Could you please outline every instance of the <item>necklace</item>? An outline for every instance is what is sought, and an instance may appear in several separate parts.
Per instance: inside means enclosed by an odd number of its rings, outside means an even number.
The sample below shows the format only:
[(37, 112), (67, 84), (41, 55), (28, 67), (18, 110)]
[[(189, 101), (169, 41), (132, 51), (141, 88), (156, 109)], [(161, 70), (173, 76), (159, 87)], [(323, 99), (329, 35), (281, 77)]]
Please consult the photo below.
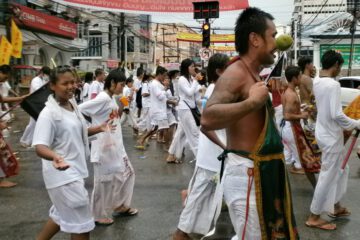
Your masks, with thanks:
[(255, 82), (259, 82), (262, 81), (258, 78), (260, 77), (257, 77), (244, 61), (240, 58), (240, 60), (243, 64), (247, 70), (251, 75), (252, 77), (255, 81)]

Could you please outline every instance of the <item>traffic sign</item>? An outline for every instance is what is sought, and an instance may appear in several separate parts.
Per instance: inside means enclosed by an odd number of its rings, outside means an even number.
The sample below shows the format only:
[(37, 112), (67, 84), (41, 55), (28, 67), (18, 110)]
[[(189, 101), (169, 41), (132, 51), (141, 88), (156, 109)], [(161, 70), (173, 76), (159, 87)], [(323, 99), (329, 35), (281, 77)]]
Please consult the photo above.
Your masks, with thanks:
[(199, 51), (199, 53), (201, 60), (206, 61), (204, 60), (209, 60), (209, 59), (212, 55), (212, 50), (207, 48), (201, 48)]

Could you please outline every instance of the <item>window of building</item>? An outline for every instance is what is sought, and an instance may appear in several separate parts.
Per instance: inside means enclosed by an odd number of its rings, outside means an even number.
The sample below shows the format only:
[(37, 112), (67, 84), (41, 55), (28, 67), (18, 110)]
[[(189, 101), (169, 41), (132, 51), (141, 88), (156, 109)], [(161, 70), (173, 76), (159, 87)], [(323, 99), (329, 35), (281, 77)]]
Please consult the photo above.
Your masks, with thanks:
[(134, 36), (128, 36), (127, 39), (127, 52), (134, 52)]

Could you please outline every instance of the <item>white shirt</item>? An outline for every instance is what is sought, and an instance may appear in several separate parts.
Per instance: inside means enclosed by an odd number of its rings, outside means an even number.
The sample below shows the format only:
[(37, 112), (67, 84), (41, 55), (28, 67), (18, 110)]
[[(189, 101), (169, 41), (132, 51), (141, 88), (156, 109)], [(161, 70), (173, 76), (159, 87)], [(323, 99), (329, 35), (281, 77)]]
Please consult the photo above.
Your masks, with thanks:
[[(219, 146), (215, 144), (210, 140), (201, 132), (200, 131), (198, 150), (196, 158), (196, 165), (201, 168), (215, 172), (219, 172), (221, 167), (221, 162), (216, 158), (224, 151)], [(220, 141), (226, 146), (226, 132), (225, 128), (220, 130), (215, 131)], [(215, 84), (212, 84), (213, 86), (210, 85), (207, 90), (205, 94), (205, 97), (209, 98), (211, 95), (214, 89)]]
[(32, 93), (39, 89), (40, 88), (45, 84), (48, 82), (46, 81), (42, 78), (39, 76), (37, 76), (31, 80), (30, 89), (30, 93)]
[(85, 84), (84, 82), (82, 93), (83, 102), (84, 102), (90, 99), (89, 91), (90, 87), (90, 84), (86, 82)]
[(326, 77), (320, 78), (318, 77), (314, 79), (313, 90), (315, 96), (318, 113), (316, 122), (315, 133), (316, 139), (319, 146), (322, 151), (331, 152), (333, 153), (340, 152), (344, 149), (344, 142), (343, 129), (352, 130), (355, 128), (360, 128), (360, 120), (354, 120), (346, 116), (343, 112), (341, 104), (341, 88), (339, 83), (332, 78)]
[(74, 112), (69, 111), (61, 107), (62, 119), (56, 121), (48, 106), (46, 106), (41, 112), (37, 120), (33, 140), (33, 145), (43, 145), (47, 146), (59, 155), (63, 157), (70, 166), (66, 171), (60, 171), (54, 168), (52, 161), (42, 159), (42, 166), (43, 176), (46, 188), (49, 189), (55, 188), (66, 184), (75, 181), (88, 177), (88, 172), (86, 162), (85, 151), (82, 132), (83, 130), (81, 122)]
[(178, 77), (174, 79), (173, 78), (172, 82), (174, 90), (174, 96), (179, 97), (179, 87), (178, 85), (179, 79)]
[[(123, 96), (128, 97), (133, 93), (133, 90), (127, 86), (126, 85), (123, 89)], [(132, 98), (129, 102), (129, 107), (130, 105), (131, 109), (134, 107), (136, 95), (135, 92), (132, 96)]]
[(93, 81), (92, 81), (91, 85), (90, 85), (88, 93), (89, 99), (92, 99), (102, 91), (103, 91), (104, 87), (104, 84), (103, 83), (96, 80), (95, 80)]
[(166, 92), (163, 85), (156, 79), (155, 79), (151, 81), (150, 86), (150, 103), (151, 103), (150, 107), (150, 111), (149, 111), (151, 120), (152, 119), (161, 120), (167, 119), (167, 108), (166, 103), (167, 99), (166, 96)]
[[(150, 96), (146, 96), (146, 97), (142, 95), (142, 107), (145, 108), (149, 108), (151, 104)], [(141, 94), (147, 93), (145, 94), (150, 94), (150, 89), (149, 87), (150, 83), (146, 81), (142, 83), (142, 90)]]
[(195, 108), (196, 97), (196, 93), (199, 89), (199, 85), (198, 81), (192, 80), (191, 78), (190, 83), (184, 76), (180, 76), (178, 84), (180, 101), (178, 107), (178, 109), (189, 109), (189, 107), (184, 103), (186, 102), (190, 107), (191, 108)]
[(6, 97), (8, 97), (9, 93), (9, 91), (11, 88), (11, 87), (8, 81), (4, 81), (6, 82), (0, 83), (0, 92), (1, 96)]
[(141, 80), (137, 79), (139, 78), (135, 76), (134, 78), (133, 76), (134, 82), (134, 86), (137, 92), (142, 86), (142, 84)]
[[(115, 101), (104, 91), (102, 91), (93, 99), (83, 103), (79, 105), (79, 109), (83, 114), (92, 118), (92, 125), (96, 126), (101, 124), (105, 122), (110, 119), (114, 119), (114, 121), (119, 121), (118, 111), (118, 107)], [(91, 162), (99, 162), (99, 153), (100, 153), (99, 149), (101, 142), (101, 135), (104, 133), (100, 133), (96, 135), (97, 139), (92, 141), (91, 156)], [(123, 144), (123, 139), (118, 139), (118, 143), (123, 147), (118, 150), (122, 151), (122, 156), (125, 156), (125, 150)], [(120, 124), (117, 124), (117, 128), (116, 131), (119, 131), (122, 136)]]

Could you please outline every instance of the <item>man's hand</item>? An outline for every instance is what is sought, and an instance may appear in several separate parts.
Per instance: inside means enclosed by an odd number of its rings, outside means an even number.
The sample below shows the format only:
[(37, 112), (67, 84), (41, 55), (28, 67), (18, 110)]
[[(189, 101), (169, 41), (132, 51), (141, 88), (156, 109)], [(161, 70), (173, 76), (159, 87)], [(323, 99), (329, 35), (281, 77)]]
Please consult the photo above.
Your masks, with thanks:
[(69, 168), (71, 166), (65, 162), (64, 158), (56, 154), (53, 158), (53, 166), (58, 170), (63, 171)]
[(6, 129), (7, 127), (7, 123), (5, 121), (1, 121), (0, 119), (0, 130)]
[(269, 97), (269, 92), (264, 82), (258, 82), (251, 86), (251, 87), (249, 91), (249, 96), (248, 100), (252, 101), (252, 102), (256, 108), (259, 108), (263, 106)]
[(309, 113), (305, 111), (306, 112), (301, 112), (301, 118), (304, 119), (308, 119), (309, 117)]

